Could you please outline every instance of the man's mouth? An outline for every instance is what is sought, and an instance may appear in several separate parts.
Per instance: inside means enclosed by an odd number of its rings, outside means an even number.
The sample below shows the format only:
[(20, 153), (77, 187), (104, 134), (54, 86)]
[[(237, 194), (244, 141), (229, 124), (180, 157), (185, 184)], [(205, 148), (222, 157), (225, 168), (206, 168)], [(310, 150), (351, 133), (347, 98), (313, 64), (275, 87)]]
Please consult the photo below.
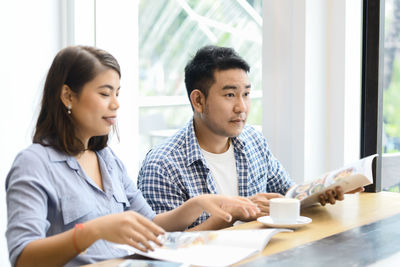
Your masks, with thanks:
[(238, 123), (242, 122), (243, 124), (245, 121), (245, 119), (237, 118), (238, 119), (234, 119), (230, 120), (231, 122)]

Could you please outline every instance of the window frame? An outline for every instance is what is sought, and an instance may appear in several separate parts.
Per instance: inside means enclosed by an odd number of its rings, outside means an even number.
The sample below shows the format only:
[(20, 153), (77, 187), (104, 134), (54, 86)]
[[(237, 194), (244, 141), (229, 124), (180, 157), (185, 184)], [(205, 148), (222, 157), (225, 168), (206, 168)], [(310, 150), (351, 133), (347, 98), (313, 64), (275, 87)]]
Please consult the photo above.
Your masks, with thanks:
[(364, 189), (368, 192), (378, 192), (382, 190), (381, 185), (382, 146), (383, 110), (383, 68), (384, 46), (385, 0), (363, 0), (363, 27), (362, 50), (362, 88), (361, 111), (361, 133), (360, 156), (364, 157), (375, 154), (379, 155), (376, 162), (376, 166), (373, 183)]

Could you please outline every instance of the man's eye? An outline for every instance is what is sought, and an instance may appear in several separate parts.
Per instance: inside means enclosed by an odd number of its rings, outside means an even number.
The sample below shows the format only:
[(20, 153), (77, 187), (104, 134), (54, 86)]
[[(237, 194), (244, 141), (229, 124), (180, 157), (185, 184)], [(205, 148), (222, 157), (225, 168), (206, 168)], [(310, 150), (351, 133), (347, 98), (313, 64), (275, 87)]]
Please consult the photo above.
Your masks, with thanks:
[(230, 93), (225, 95), (228, 97), (234, 97), (234, 94), (232, 93)]
[(250, 92), (247, 92), (243, 95), (245, 96), (249, 96), (250, 94)]

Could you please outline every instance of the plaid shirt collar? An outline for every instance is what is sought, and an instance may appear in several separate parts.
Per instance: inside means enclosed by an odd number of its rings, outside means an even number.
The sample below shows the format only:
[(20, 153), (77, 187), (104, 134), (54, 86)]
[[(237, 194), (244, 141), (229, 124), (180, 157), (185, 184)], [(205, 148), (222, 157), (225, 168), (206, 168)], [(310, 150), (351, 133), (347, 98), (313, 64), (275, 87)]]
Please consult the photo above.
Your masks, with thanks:
[[(207, 165), (205, 159), (202, 153), (195, 133), (194, 126), (194, 121), (193, 116), (192, 118), (187, 124), (184, 129), (185, 129), (185, 145), (186, 157), (187, 161), (186, 162), (186, 166), (190, 166), (191, 165), (197, 161), (201, 161), (206, 167)], [(240, 139), (240, 135), (237, 137), (232, 137), (230, 138), (231, 142), (234, 147), (235, 151), (237, 150), (238, 151), (243, 152), (245, 145), (245, 141)]]

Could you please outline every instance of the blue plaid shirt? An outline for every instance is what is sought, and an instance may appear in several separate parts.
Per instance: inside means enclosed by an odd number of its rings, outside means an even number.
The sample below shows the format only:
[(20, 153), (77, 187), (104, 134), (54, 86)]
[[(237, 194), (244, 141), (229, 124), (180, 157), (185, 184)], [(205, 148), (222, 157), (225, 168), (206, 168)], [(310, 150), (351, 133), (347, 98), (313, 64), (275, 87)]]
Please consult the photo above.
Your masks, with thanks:
[[(203, 194), (218, 193), (216, 185), (199, 145), (194, 130), (192, 118), (187, 125), (162, 144), (149, 151), (140, 170), (138, 180), (138, 187), (147, 201), (156, 213), (160, 213), (171, 210), (179, 206), (192, 197)], [(231, 143), (234, 147), (234, 152), (238, 177), (238, 191), (240, 196), (247, 197), (262, 192), (272, 192), (284, 194), (294, 184), (285, 170), (276, 158), (271, 153), (264, 137), (251, 126), (246, 126), (238, 137), (231, 138)], [(204, 213), (192, 226), (198, 225), (209, 217)]]

